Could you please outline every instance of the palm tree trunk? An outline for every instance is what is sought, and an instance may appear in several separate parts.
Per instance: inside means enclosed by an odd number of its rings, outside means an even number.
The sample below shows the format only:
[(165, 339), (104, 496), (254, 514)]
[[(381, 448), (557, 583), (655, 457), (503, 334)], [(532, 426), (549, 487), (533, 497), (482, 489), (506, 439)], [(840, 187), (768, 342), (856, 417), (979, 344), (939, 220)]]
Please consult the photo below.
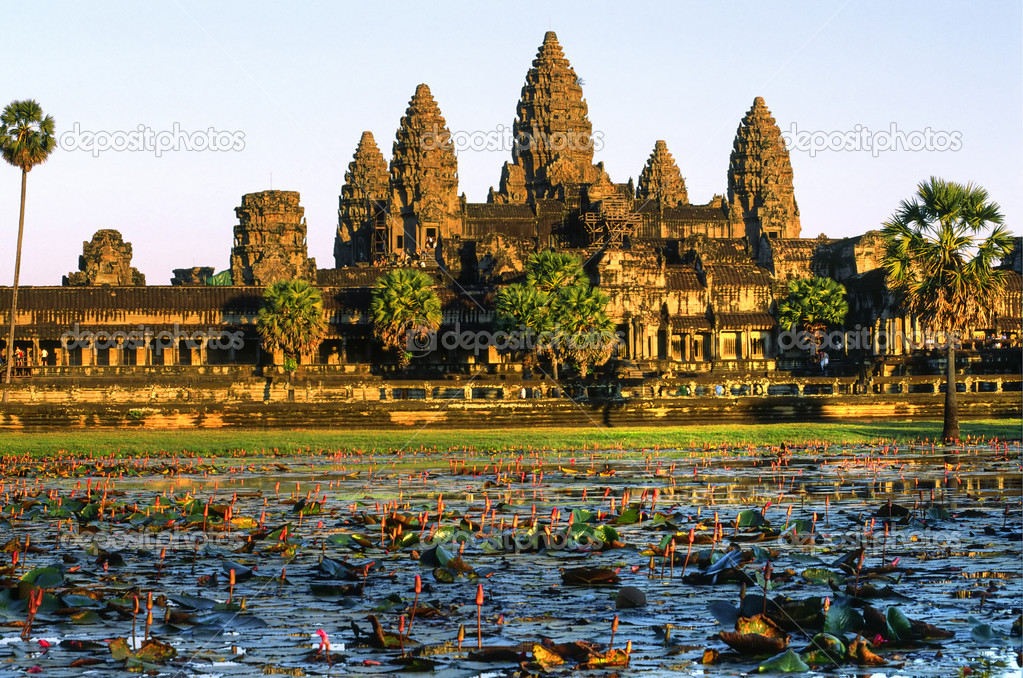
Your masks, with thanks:
[(21, 259), (27, 183), (27, 171), (23, 168), (21, 187), (20, 212), (13, 285), (9, 329), (7, 344), (7, 359), (3, 393), (3, 402), (8, 403), (8, 390), (11, 379), (14, 354), (15, 319), (17, 308), (17, 301)]
[(955, 363), (955, 343), (950, 337), (947, 352), (947, 364), (946, 387), (944, 411), (943, 439), (947, 441), (954, 441), (960, 439), (959, 421), (957, 407), (957, 385)]

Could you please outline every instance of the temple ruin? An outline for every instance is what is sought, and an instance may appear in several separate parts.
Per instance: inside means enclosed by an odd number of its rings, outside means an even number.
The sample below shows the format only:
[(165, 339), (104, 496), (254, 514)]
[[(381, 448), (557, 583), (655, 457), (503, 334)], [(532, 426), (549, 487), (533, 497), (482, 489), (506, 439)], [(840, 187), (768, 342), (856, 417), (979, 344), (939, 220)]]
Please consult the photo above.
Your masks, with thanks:
[[(676, 149), (678, 163), (663, 140), (656, 140), (636, 183), (615, 181), (594, 157), (593, 128), (580, 82), (553, 32), (547, 33), (526, 75), (514, 113), (514, 146), (485, 202), (472, 203), (459, 193), (457, 160), (445, 119), (427, 84), (418, 85), (398, 123), (388, 161), (370, 130), (362, 133), (340, 189), (332, 268), (318, 270), (306, 247), (307, 227), (298, 191), (267, 190), (242, 196), (227, 271), (214, 275), (214, 266), (175, 269), (170, 286), (148, 286), (131, 263), (131, 246), (114, 230), (100, 230), (84, 247), (78, 271), (66, 276), (63, 287), (29, 287), (20, 292), (18, 343), (46, 350), (45, 365), (57, 369), (112, 366), (256, 366), (263, 361), (254, 325), (264, 287), (276, 281), (299, 278), (315, 283), (323, 293), (328, 330), (313, 360), (320, 374), (371, 374), (391, 359), (374, 344), (368, 310), (372, 286), (392, 267), (417, 267), (432, 277), (444, 308), (443, 331), (493, 328), (496, 293), (504, 285), (522, 281), (528, 255), (551, 247), (580, 257), (591, 281), (610, 296), (608, 312), (625, 341), (615, 359), (657, 379), (735, 378), (778, 374), (799, 365), (794, 352), (781, 345), (774, 313), (789, 280), (815, 275), (832, 277), (847, 286), (850, 308), (847, 328), (866, 337), (857, 359), (910, 353), (911, 347), (878, 342), (883, 331), (913, 331), (920, 323), (900, 312), (888, 293), (881, 265), (882, 241), (876, 230), (852, 238), (802, 237), (791, 163), (778, 124), (760, 96), (739, 120), (721, 192), (704, 204), (691, 203), (684, 178), (685, 150)], [(413, 366), (448, 375), (486, 367), (493, 375), (522, 371), (506, 353), (442, 349), (417, 359)], [(989, 327), (978, 329), (979, 335), (1019, 342), (1021, 248), (1018, 244), (1003, 265), (1012, 282)], [(203, 332), (207, 338), (169, 345), (153, 340), (102, 342), (94, 337), (142, 325), (150, 332)], [(245, 347), (218, 343), (215, 334), (237, 333)], [(92, 332), (88, 341), (68, 340), (69, 326)], [(10, 292), (0, 288), (0, 307)]]

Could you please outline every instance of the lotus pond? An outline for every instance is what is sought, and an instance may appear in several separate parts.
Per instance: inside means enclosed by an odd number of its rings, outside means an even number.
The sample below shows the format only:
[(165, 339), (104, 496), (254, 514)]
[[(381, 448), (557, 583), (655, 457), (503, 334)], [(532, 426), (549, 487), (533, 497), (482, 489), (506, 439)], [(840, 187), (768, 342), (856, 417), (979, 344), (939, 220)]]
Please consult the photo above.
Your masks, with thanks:
[(574, 675), (729, 676), (771, 671), (847, 676), (1019, 676), (1020, 618), (1023, 595), (1020, 443), (983, 440), (952, 447), (887, 443), (839, 447), (810, 443), (769, 447), (491, 452), (472, 448), (344, 451), (316, 450), (285, 456), (262, 450), (225, 457), (2, 457), (0, 471), (0, 675), (116, 675), (126, 670), (164, 676), (373, 675), (431, 671), (456, 676)]

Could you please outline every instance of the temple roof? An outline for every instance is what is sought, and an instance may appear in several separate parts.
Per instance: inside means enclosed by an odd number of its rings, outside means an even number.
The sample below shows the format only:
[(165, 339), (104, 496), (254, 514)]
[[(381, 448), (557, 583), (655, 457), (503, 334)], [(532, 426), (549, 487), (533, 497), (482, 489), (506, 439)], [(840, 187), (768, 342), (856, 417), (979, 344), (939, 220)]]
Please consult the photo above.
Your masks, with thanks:
[(696, 270), (689, 267), (668, 267), (665, 274), (666, 282), (666, 289), (669, 291), (694, 291), (704, 289)]

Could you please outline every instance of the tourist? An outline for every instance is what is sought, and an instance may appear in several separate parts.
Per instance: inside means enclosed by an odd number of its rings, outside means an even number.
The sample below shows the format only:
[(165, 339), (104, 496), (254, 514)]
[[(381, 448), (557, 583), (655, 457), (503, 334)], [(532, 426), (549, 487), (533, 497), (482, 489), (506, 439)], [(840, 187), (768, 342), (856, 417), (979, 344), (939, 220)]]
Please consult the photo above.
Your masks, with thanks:
[(829, 364), (829, 357), (826, 351), (820, 351), (820, 365), (822, 374), (827, 375), (827, 368)]

